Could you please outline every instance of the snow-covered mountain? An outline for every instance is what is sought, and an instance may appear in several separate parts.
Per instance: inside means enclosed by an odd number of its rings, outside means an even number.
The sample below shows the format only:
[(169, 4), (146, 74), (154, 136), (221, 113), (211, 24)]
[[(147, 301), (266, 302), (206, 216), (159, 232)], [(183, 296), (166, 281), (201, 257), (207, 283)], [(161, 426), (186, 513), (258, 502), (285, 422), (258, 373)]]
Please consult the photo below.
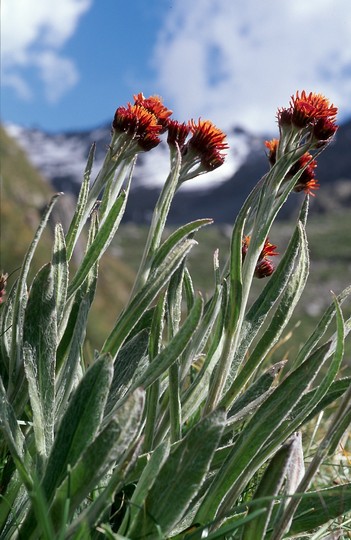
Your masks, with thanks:
[[(185, 183), (178, 192), (172, 205), (169, 221), (178, 222), (205, 217), (212, 217), (218, 222), (232, 222), (247, 195), (257, 181), (267, 170), (268, 166), (264, 143), (265, 137), (253, 134), (237, 127), (227, 132), (229, 147), (224, 165), (212, 172)], [(29, 129), (12, 124), (8, 124), (4, 127), (26, 152), (30, 160), (52, 184), (55, 190), (77, 194), (82, 178), (89, 150), (94, 141), (96, 145), (96, 155), (92, 179), (98, 171), (103, 161), (110, 138), (110, 125), (104, 125), (92, 130), (51, 134), (37, 129)], [(167, 176), (169, 168), (169, 153), (167, 145), (164, 141), (150, 152), (139, 155), (132, 184), (132, 189), (124, 219), (140, 222), (148, 221), (160, 189)], [(335, 140), (318, 159), (318, 179), (321, 185), (320, 192), (313, 202), (316, 209), (323, 210), (323, 199), (327, 202), (337, 195), (337, 190), (334, 186), (336, 182), (344, 182), (343, 194), (340, 200), (342, 205), (351, 206), (351, 120), (340, 127)], [(289, 202), (284, 208), (285, 215), (290, 214), (290, 208), (297, 207), (294, 200), (289, 208)]]
[[(60, 133), (54, 134), (35, 129), (29, 129), (13, 124), (7, 124), (5, 127), (7, 131), (20, 145), (26, 152), (30, 160), (40, 171), (47, 178), (58, 188), (63, 182), (67, 190), (67, 181), (77, 184), (73, 187), (74, 192), (81, 182), (89, 149), (94, 141), (96, 145), (96, 155), (92, 178), (101, 166), (110, 138), (110, 126), (106, 125), (88, 131)], [(222, 167), (197, 179), (186, 183), (184, 189), (195, 190), (201, 190), (216, 186), (232, 177), (245, 161), (249, 153), (255, 148), (262, 148), (262, 138), (253, 135), (241, 129), (234, 129), (227, 136), (230, 148), (227, 153), (226, 160)], [(135, 171), (134, 187), (156, 188), (162, 185), (169, 171), (169, 152), (167, 144), (163, 141), (158, 147), (149, 152), (139, 155)]]

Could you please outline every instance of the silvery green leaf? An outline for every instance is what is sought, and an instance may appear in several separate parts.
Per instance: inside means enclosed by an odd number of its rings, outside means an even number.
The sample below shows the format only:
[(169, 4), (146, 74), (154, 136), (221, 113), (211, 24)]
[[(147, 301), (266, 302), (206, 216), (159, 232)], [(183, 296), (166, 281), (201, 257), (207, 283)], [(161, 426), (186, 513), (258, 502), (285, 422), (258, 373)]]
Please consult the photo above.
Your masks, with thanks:
[(79, 194), (75, 212), (66, 237), (67, 251), (67, 258), (70, 260), (81, 228), (89, 193), (90, 179), (94, 158), (96, 145), (94, 143), (90, 149), (81, 187)]
[(29, 397), (33, 413), (33, 422), (37, 451), (42, 458), (46, 459), (50, 452), (54, 437), (55, 384), (56, 355), (57, 343), (57, 318), (53, 265), (49, 263), (40, 270), (34, 280), (31, 288), (25, 314), (23, 340), (24, 365), (28, 386)]
[(115, 357), (124, 341), (157, 295), (168, 282), (172, 275), (176, 270), (194, 245), (196, 244), (195, 240), (185, 238), (173, 247), (155, 273), (134, 297), (121, 316), (118, 320), (115, 326), (103, 345), (102, 352), (108, 352)]
[(140, 511), (137, 518), (133, 523), (133, 528), (127, 532), (132, 537), (137, 531), (139, 535), (155, 535), (155, 526), (157, 525), (163, 534), (169, 534), (174, 526), (178, 523), (189, 505), (201, 486), (209, 469), (211, 461), (221, 437), (225, 421), (225, 413), (221, 411), (216, 411), (195, 425), (172, 451), (160, 470), (158, 475), (145, 500), (145, 506)]
[(53, 249), (52, 257), (53, 277), (54, 281), (55, 297), (57, 316), (57, 323), (59, 326), (64, 311), (67, 294), (68, 280), (69, 272), (64, 233), (61, 224), (57, 224), (55, 228), (55, 239)]
[[(285, 480), (293, 470), (294, 463), (293, 462), (295, 455), (299, 450), (299, 442), (301, 445), (301, 434), (297, 434), (289, 439), (276, 453), (271, 460), (263, 475), (250, 503), (248, 515), (257, 510), (264, 508), (265, 512), (261, 514), (244, 526), (242, 531), (241, 540), (252, 540), (255, 536), (261, 539), (265, 538), (265, 534), (267, 529), (274, 504), (274, 498), (279, 492)], [(293, 493), (294, 491), (287, 490), (288, 493)]]
[[(14, 386), (16, 377), (18, 376), (22, 366), (22, 362), (21, 349), (22, 345), (24, 316), (27, 303), (27, 299), (26, 282), (33, 257), (42, 234), (46, 226), (51, 213), (56, 202), (61, 193), (58, 193), (53, 196), (49, 204), (45, 210), (32, 242), (29, 247), (23, 261), (20, 274), (16, 287), (16, 293), (13, 306), (12, 321), (12, 329), (10, 363), (9, 367), (10, 397), (16, 396), (18, 389)], [(17, 400), (20, 402), (21, 398), (17, 396)]]

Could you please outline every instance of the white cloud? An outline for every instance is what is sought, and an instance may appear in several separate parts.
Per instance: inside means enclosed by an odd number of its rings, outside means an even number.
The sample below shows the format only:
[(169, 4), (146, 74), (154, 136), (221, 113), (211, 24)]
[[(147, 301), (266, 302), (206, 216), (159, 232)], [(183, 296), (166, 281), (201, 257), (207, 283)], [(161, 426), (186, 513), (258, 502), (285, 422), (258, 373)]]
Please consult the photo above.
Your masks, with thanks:
[(351, 0), (296, 0), (292, 1), (270, 0), (263, 2), (255, 0), (174, 0), (155, 47), (153, 62), (158, 74), (158, 86), (163, 97), (171, 102), (179, 119), (200, 116), (211, 119), (223, 128), (237, 123), (255, 131), (276, 131), (275, 118), (277, 108), (288, 104), (291, 95), (298, 89), (319, 92), (327, 96), (339, 107), (341, 114), (350, 116), (351, 74)]
[(47, 98), (49, 102), (54, 103), (58, 101), (63, 94), (77, 83), (79, 76), (76, 68), (73, 62), (69, 59), (58, 56), (54, 51), (45, 51), (36, 57), (35, 62), (39, 69), (40, 73), (40, 77), (43, 81), (45, 86)]
[(3, 84), (10, 86), (14, 89), (19, 97), (29, 99), (31, 92), (24, 75), (24, 70), (28, 68), (35, 68), (43, 82), (46, 96), (49, 101), (56, 101), (78, 81), (78, 73), (71, 59), (63, 57), (59, 50), (74, 33), (80, 18), (89, 8), (92, 0), (61, 0), (54, 3), (48, 0), (2, 0), (2, 48)]

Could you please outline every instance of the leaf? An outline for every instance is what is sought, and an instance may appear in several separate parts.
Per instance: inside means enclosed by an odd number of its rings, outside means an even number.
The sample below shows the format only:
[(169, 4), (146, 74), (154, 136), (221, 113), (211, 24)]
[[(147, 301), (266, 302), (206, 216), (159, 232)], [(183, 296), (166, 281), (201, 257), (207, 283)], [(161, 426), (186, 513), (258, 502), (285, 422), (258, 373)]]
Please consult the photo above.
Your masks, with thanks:
[[(171, 443), (181, 439), (181, 423), (180, 384), (180, 372), (179, 359), (172, 363), (168, 369), (168, 407), (170, 418), (170, 437)], [(181, 319), (182, 309), (182, 285), (184, 273), (184, 266), (185, 260), (183, 260), (180, 266), (172, 276), (169, 283), (167, 291), (167, 313), (168, 333), (170, 340), (178, 332)]]
[[(289, 375), (285, 379), (263, 403), (239, 435), (228, 458), (216, 476), (196, 515), (196, 521), (204, 523), (215, 516), (218, 508), (221, 504), (221, 512), (225, 511), (228, 504), (232, 505), (243, 487), (262, 463), (263, 457), (260, 451), (264, 444), (276, 433), (275, 448), (281, 443), (279, 426), (296, 404), (313, 381), (320, 370), (328, 354), (330, 345), (329, 343), (318, 349), (307, 361)], [(254, 462), (254, 466), (249, 463)]]
[(141, 446), (141, 440), (137, 440), (137, 442), (133, 442), (126, 452), (122, 461), (115, 467), (105, 488), (79, 515), (75, 521), (70, 526), (67, 531), (67, 537), (71, 538), (72, 535), (79, 530), (84, 523), (88, 525), (90, 530), (95, 526), (101, 516), (105, 514), (107, 508), (110, 509), (116, 492), (120, 491), (126, 484), (126, 478), (135, 465)]
[(344, 514), (347, 515), (351, 510), (351, 483), (350, 483), (316, 491), (311, 491), (304, 494), (299, 504), (289, 531), (289, 535), (302, 533), (317, 528), (331, 520), (336, 518)]
[(167, 346), (159, 353), (141, 376), (137, 379), (133, 385), (132, 390), (139, 386), (146, 388), (154, 382), (176, 361), (187, 345), (191, 337), (196, 329), (201, 317), (202, 311), (202, 306), (203, 302), (201, 297), (198, 297), (191, 311), (181, 328)]
[[(226, 524), (215, 531), (208, 534), (208, 526), (198, 528), (195, 533), (190, 535), (186, 540), (200, 540), (204, 537), (209, 540), (222, 540), (227, 538), (229, 539), (232, 537), (227, 535), (232, 533), (250, 521), (257, 518), (261, 514), (265, 512), (265, 509), (262, 509), (255, 511), (251, 514), (240, 518), (235, 519), (233, 523)], [(203, 530), (206, 536), (201, 535)]]
[(205, 478), (215, 451), (219, 443), (225, 422), (225, 411), (216, 411), (203, 419), (189, 431), (182, 441), (178, 444), (170, 454), (160, 471), (145, 500), (144, 508), (140, 510), (132, 529), (128, 531), (130, 537), (137, 533), (145, 536), (155, 534), (157, 525), (164, 534), (169, 534), (174, 526), (179, 522), (190, 503), (199, 490)]
[(129, 504), (129, 508), (126, 513), (125, 517), (119, 530), (119, 532), (125, 534), (128, 530), (132, 530), (138, 517), (139, 509), (143, 506), (144, 502), (160, 471), (160, 470), (168, 456), (170, 450), (168, 441), (167, 441), (160, 444), (151, 454), (144, 468)]
[(90, 245), (78, 270), (69, 286), (67, 295), (69, 297), (73, 295), (75, 291), (79, 288), (86, 278), (93, 265), (99, 260), (109, 245), (117, 230), (124, 213), (127, 200), (127, 192), (122, 192), (113, 205), (107, 217), (98, 232), (91, 245)]
[(88, 369), (71, 398), (67, 409), (61, 421), (48, 462), (43, 482), (43, 487), (48, 500), (52, 498), (56, 487), (60, 484), (67, 473), (68, 464), (72, 468), (87, 447), (94, 438), (99, 428), (102, 418), (112, 377), (112, 364), (111, 359), (107, 354), (100, 358)]
[[(160, 381), (156, 380), (147, 390), (146, 395), (146, 414), (144, 434), (144, 441), (143, 448), (144, 452), (149, 452), (154, 447), (154, 438), (158, 417), (160, 386)], [(164, 327), (166, 303), (166, 293), (162, 293), (159, 298), (155, 308), (151, 325), (149, 339), (149, 345), (148, 349), (150, 363), (160, 353), (162, 346), (162, 338)]]
[(183, 380), (189, 373), (190, 366), (198, 355), (204, 352), (207, 342), (210, 337), (221, 308), (222, 298), (222, 286), (218, 285), (215, 290), (213, 297), (204, 308), (204, 314), (197, 330), (184, 353), (182, 360), (182, 378)]
[(10, 385), (9, 390), (10, 401), (16, 393), (17, 395), (18, 389), (15, 385), (15, 381), (18, 375), (22, 365), (22, 356), (21, 354), (24, 316), (27, 301), (26, 286), (26, 282), (32, 259), (42, 234), (46, 226), (53, 208), (61, 192), (53, 196), (43, 215), (39, 226), (24, 258), (19, 278), (17, 282), (16, 293), (13, 307), (12, 322), (12, 328), (11, 351), (9, 371), (9, 381)]
[(15, 462), (20, 462), (24, 456), (24, 446), (25, 440), (21, 430), (18, 425), (15, 413), (11, 405), (8, 400), (4, 386), (1, 377), (0, 380), (0, 427), (12, 456)]
[[(301, 425), (305, 424), (309, 421), (320, 412), (325, 409), (328, 405), (332, 403), (346, 392), (346, 391), (351, 385), (351, 377), (339, 379), (333, 382), (326, 393), (309, 414), (303, 421)], [(294, 419), (302, 410), (306, 408), (306, 404), (316, 401), (311, 399), (311, 393), (315, 394), (317, 392), (317, 388), (313, 388), (310, 392), (306, 393), (298, 404), (293, 410), (291, 414), (291, 419)]]
[(194, 288), (191, 276), (187, 267), (185, 267), (184, 274), (184, 289), (187, 307), (187, 310), (190, 311), (192, 307), (195, 300), (195, 295)]
[[(191, 415), (195, 413), (198, 408), (208, 395), (209, 382), (210, 382), (212, 373), (220, 357), (222, 350), (223, 338), (223, 330), (225, 314), (227, 302), (227, 282), (223, 279), (222, 287), (221, 304), (210, 345), (206, 354), (203, 365), (191, 385), (187, 388), (182, 397), (182, 408), (184, 421), (188, 419)], [(206, 416), (206, 411), (204, 407), (202, 416)]]
[(0, 352), (2, 361), (0, 365), (0, 375), (6, 388), (7, 384), (9, 373), (11, 346), (12, 321), (13, 311), (13, 305), (16, 292), (16, 282), (11, 288), (6, 301), (0, 310)]
[(270, 368), (261, 375), (255, 382), (251, 384), (248, 388), (233, 404), (228, 413), (228, 421), (230, 417), (235, 415), (267, 391), (272, 385), (281, 371), (286, 362), (282, 361), (277, 363)]
[(242, 299), (242, 244), (244, 228), (248, 213), (250, 208), (244, 205), (236, 219), (232, 234), (230, 252), (229, 290), (229, 297), (225, 324), (231, 335), (234, 333), (241, 309)]
[[(88, 369), (71, 398), (69, 405), (61, 421), (53, 446), (49, 455), (45, 472), (41, 485), (46, 500), (49, 505), (53, 499), (57, 488), (65, 478), (69, 471), (77, 462), (89, 445), (93, 441), (100, 426), (109, 388), (112, 378), (112, 364), (111, 359), (107, 354), (100, 358)], [(32, 509), (26, 517), (21, 527), (21, 533), (24, 538), (29, 538), (36, 528), (36, 521)]]
[(55, 494), (51, 512), (54, 525), (59, 526), (66, 499), (70, 499), (69, 518), (71, 518), (80, 505), (89, 494), (102, 480), (105, 474), (112, 466), (118, 464), (121, 460), (125, 451), (130, 445), (136, 436), (141, 423), (144, 404), (144, 393), (139, 389), (131, 395), (124, 405), (116, 411), (111, 419), (95, 437), (72, 468)]
[(269, 280), (261, 293), (249, 310), (245, 318), (243, 323), (239, 345), (234, 361), (234, 365), (240, 365), (247, 352), (250, 345), (262, 326), (271, 309), (286, 286), (289, 281), (294, 268), (295, 261), (302, 241), (303, 230), (298, 223), (282, 258), (273, 275)]
[(84, 226), (83, 219), (85, 214), (85, 210), (88, 198), (91, 172), (95, 154), (96, 146), (94, 142), (90, 149), (86, 167), (84, 173), (83, 180), (79, 194), (75, 212), (66, 237), (67, 251), (67, 259), (70, 260), (80, 231), (83, 224)]
[[(289, 468), (290, 463), (299, 440), (294, 436), (289, 440), (279, 449), (270, 462), (266, 470), (250, 503), (248, 515), (260, 509), (265, 509), (265, 513), (259, 515), (244, 526), (242, 533), (241, 540), (251, 540), (256, 537), (261, 539), (265, 538), (265, 534), (267, 529), (274, 503), (274, 498), (279, 492), (282, 486)], [(271, 500), (264, 499), (267, 497), (272, 497)], [(301, 439), (301, 435), (298, 435), (299, 439)]]
[(53, 443), (54, 434), (55, 384), (56, 350), (57, 346), (57, 321), (55, 292), (53, 270), (52, 265), (49, 263), (40, 270), (33, 281), (25, 314), (23, 340), (24, 369), (28, 383), (28, 392), (33, 414), (33, 424), (37, 451), (42, 458), (47, 459)]
[[(70, 350), (71, 361), (74, 356), (76, 347), (80, 347), (85, 337), (86, 325), (86, 320), (88, 316), (89, 310), (94, 299), (96, 289), (98, 273), (98, 261), (90, 269), (84, 282), (67, 304), (65, 312), (65, 321), (62, 321), (61, 330), (62, 335), (57, 353), (57, 371), (59, 371)], [(98, 232), (98, 224), (97, 213), (92, 213), (86, 249), (86, 254), (94, 240)], [(70, 364), (63, 369), (71, 369)], [(79, 338), (74, 337), (76, 332), (79, 334)], [(79, 345), (78, 338), (81, 340)], [(64, 330), (64, 324), (66, 325)]]
[[(299, 407), (300, 403), (296, 403), (290, 414), (289, 422), (282, 423), (280, 430), (281, 434), (286, 437), (291, 433), (293, 426), (299, 427), (316, 407), (328, 391), (333, 381), (339, 370), (343, 356), (344, 348), (345, 327), (340, 307), (336, 299), (337, 319), (338, 326), (336, 340), (331, 341), (326, 359), (333, 353), (333, 358), (318, 384), (314, 392), (310, 392), (305, 395), (310, 398), (308, 402), (304, 395), (301, 401), (304, 405), (303, 409)], [(296, 407), (299, 410), (297, 415), (295, 411)], [(267, 441), (269, 446), (271, 441)]]
[(147, 352), (149, 337), (149, 331), (145, 329), (137, 334), (122, 347), (114, 362), (114, 373), (105, 409), (105, 414), (108, 414), (129, 389), (138, 366)]
[(308, 277), (309, 267), (308, 247), (305, 233), (300, 223), (301, 236), (300, 255), (293, 275), (287, 284), (281, 296), (279, 304), (267, 328), (239, 373), (233, 381), (220, 402), (221, 405), (226, 407), (230, 406), (233, 400), (265, 358), (274, 345), (278, 340), (287, 324), (304, 289)]
[(61, 224), (57, 224), (55, 228), (55, 239), (53, 248), (52, 261), (56, 308), (57, 314), (57, 324), (60, 323), (66, 303), (69, 271), (64, 234)]
[[(330, 323), (335, 315), (336, 311), (336, 306), (334, 300), (324, 313), (313, 332), (306, 342), (300, 350), (297, 357), (295, 361), (295, 365), (297, 365), (303, 361), (303, 359), (307, 357), (316, 346), (321, 338), (325, 333), (328, 328)], [(342, 291), (336, 298), (340, 306), (351, 292), (351, 285)]]
[(91, 301), (88, 294), (87, 294), (74, 305), (71, 316), (69, 320), (70, 334), (70, 340), (67, 355), (64, 362), (61, 359), (62, 366), (59, 373), (56, 388), (56, 409), (55, 416), (58, 421), (61, 417), (67, 406), (69, 397), (76, 382), (76, 377), (81, 355), (81, 348), (86, 335), (86, 328), (89, 311), (91, 305)]
[(173, 248), (156, 272), (152, 275), (142, 288), (134, 297), (131, 302), (119, 318), (114, 328), (103, 345), (102, 352), (108, 352), (114, 357), (118, 352), (123, 342), (130, 333), (150, 304), (166, 284), (196, 242), (190, 239), (184, 239)]
[(165, 261), (174, 248), (186, 238), (193, 233), (197, 231), (204, 226), (213, 223), (213, 219), (200, 219), (189, 223), (179, 228), (170, 235), (165, 241), (158, 249), (153, 257), (151, 269), (151, 273), (158, 273), (158, 269), (161, 264)]

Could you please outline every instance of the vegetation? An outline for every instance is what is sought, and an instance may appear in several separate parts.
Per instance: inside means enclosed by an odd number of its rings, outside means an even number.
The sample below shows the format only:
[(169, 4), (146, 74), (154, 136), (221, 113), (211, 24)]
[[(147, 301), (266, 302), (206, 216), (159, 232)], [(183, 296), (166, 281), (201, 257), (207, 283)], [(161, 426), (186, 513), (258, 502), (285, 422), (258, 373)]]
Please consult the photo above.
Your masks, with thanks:
[[(345, 474), (348, 452), (344, 435), (351, 421), (351, 378), (347, 364), (341, 376), (346, 337), (351, 327), (351, 318), (344, 317), (341, 307), (351, 291), (350, 286), (334, 296), (300, 348), (285, 359), (273, 356), (289, 331), (288, 324), (305, 289), (310, 267), (306, 229), (309, 196), (316, 188), (313, 159), (325, 148), (335, 132), (336, 109), (322, 96), (303, 92), (292, 97), (289, 108), (278, 110), (280, 139), (268, 142), (271, 170), (258, 183), (240, 211), (231, 232), (228, 249), (212, 254), (212, 289), (205, 280), (202, 294), (197, 293), (191, 276), (209, 255), (208, 236), (197, 260), (190, 255), (198, 247), (194, 237), (212, 222), (207, 218), (186, 224), (166, 234), (165, 226), (173, 196), (181, 184), (224, 163), (225, 135), (208, 120), (181, 124), (169, 118), (171, 113), (157, 97), (135, 96), (135, 104), (116, 109), (112, 139), (102, 169), (90, 187), (94, 148), (90, 154), (74, 215), (66, 234), (60, 222), (56, 222), (52, 249), (45, 248), (46, 263), (33, 273), (32, 261), (45, 240), (43, 235), (60, 195), (54, 195), (44, 212), (13, 284), (5, 296), (6, 274), (0, 281), (0, 429), (1, 489), (0, 512), (1, 539), (51, 539), (113, 538), (120, 539), (242, 539), (321, 538), (325, 531), (350, 530), (351, 484)], [(131, 292), (122, 310), (115, 306), (116, 321), (97, 351), (86, 342), (88, 318), (102, 274), (100, 260), (115, 237), (127, 203), (136, 155), (158, 145), (160, 132), (167, 130), (170, 153), (170, 172), (157, 202)], [(307, 193), (294, 226), (280, 231), (286, 239), (278, 248), (267, 238), (275, 238), (274, 220), (288, 197), (301, 190)], [(333, 458), (340, 449), (345, 459), (340, 467)], [(335, 484), (324, 471), (333, 467)], [(276, 268), (272, 261), (279, 248), (280, 258)], [(76, 251), (84, 251), (80, 260), (74, 261)]]

